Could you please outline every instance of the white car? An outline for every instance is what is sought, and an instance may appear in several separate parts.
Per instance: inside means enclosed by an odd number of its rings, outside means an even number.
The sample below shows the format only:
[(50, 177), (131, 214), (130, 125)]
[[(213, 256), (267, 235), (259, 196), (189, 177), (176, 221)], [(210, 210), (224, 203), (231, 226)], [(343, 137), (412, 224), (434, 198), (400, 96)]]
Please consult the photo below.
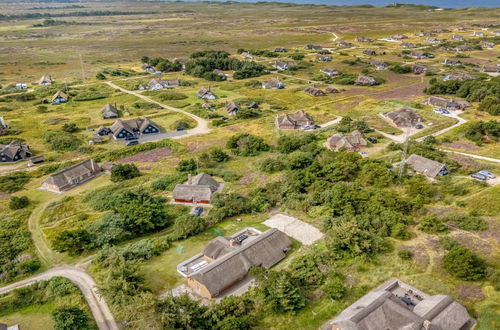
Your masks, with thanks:
[(495, 179), (496, 177), (495, 175), (490, 172), (485, 170), (482, 170), (478, 172), (480, 174), (484, 176), (489, 179)]

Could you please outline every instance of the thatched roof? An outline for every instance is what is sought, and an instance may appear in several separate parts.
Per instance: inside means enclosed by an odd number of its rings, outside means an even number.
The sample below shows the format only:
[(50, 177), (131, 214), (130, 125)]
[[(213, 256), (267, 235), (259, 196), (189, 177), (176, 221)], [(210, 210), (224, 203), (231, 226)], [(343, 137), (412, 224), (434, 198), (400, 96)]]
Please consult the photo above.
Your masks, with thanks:
[(46, 83), (44, 82), (48, 83), (52, 83), (53, 81), (50, 75), (46, 74), (42, 76), (39, 80), (39, 84)]
[(101, 169), (93, 159), (89, 159), (74, 165), (54, 174), (50, 175), (44, 182), (45, 183), (56, 186), (61, 188), (74, 185), (74, 180), (77, 180), (81, 177), (93, 176), (97, 173), (101, 171)]
[(418, 113), (412, 109), (406, 107), (402, 107), (397, 110), (387, 113), (386, 116), (391, 119), (394, 124), (399, 127), (412, 127), (419, 123), (423, 121), (422, 117)]
[(275, 123), (278, 128), (288, 128), (289, 126), (293, 126), (297, 128), (306, 125), (310, 125), (314, 123), (312, 117), (303, 110), (298, 110), (297, 112), (292, 114), (288, 114), (278, 115), (275, 120)]
[[(393, 329), (410, 330), (417, 330), (426, 329), (430, 330), (459, 329), (471, 329), (475, 322), (468, 314), (466, 309), (450, 297), (441, 295), (429, 296), (406, 284), (397, 280), (390, 280), (374, 290), (369, 292), (346, 309), (334, 319), (324, 324), (320, 329), (328, 330), (341, 328), (343, 330), (358, 330), (362, 329), (379, 330)], [(402, 299), (404, 297), (416, 306), (406, 304)]]
[(321, 72), (331, 75), (339, 75), (342, 73), (336, 69), (332, 67), (325, 67), (327, 68), (320, 69), (320, 73)]
[(122, 120), (118, 120), (113, 123), (110, 129), (113, 135), (117, 135), (124, 129), (132, 133), (137, 132), (141, 132), (145, 129), (150, 125), (156, 127), (159, 131), (161, 127), (148, 118), (134, 118), (136, 119)]
[(101, 111), (103, 118), (114, 118), (118, 117), (118, 111), (114, 106), (110, 104), (105, 104), (101, 110)]
[(446, 165), (442, 163), (414, 154), (412, 154), (406, 159), (406, 163), (412, 166), (413, 170), (420, 173), (424, 174), (430, 177), (436, 177), (442, 169), (446, 167)]
[(355, 149), (359, 147), (366, 147), (367, 143), (362, 134), (358, 130), (354, 130), (351, 135), (345, 135), (341, 133), (336, 134), (332, 136), (327, 139), (327, 143), (329, 148), (337, 151), (343, 148), (350, 150)]
[(240, 110), (240, 107), (236, 102), (232, 101), (231, 101), (226, 103), (225, 108), (228, 113), (228, 114), (232, 115), (236, 114), (237, 111)]
[[(218, 182), (209, 175), (205, 173), (200, 173), (193, 178), (189, 180), (188, 180), (187, 184), (198, 185), (205, 185), (209, 186), (212, 192), (214, 192), (218, 190), (220, 186), (220, 183)], [(192, 180), (191, 181), (191, 182), (188, 181)]]
[(374, 85), (376, 84), (376, 80), (374, 78), (367, 76), (363, 75), (359, 75), (356, 81), (355, 80), (355, 84), (362, 85)]
[(31, 156), (31, 153), (29, 148), (27, 144), (16, 141), (13, 141), (6, 145), (0, 144), (0, 155), (4, 154), (11, 159), (13, 159), (16, 155), (16, 154), (20, 153), (21, 158), (24, 159)]
[(61, 91), (57, 91), (54, 95), (52, 99), (53, 101), (57, 98), (59, 97), (65, 99), (63, 100), (68, 100), (69, 97), (68, 96), (65, 92)]
[(218, 237), (207, 246), (206, 252), (217, 257), (213, 262), (192, 275), (190, 277), (205, 286), (212, 296), (216, 296), (226, 289), (246, 276), (251, 268), (259, 265), (265, 268), (270, 268), (285, 257), (285, 252), (292, 243), (285, 234), (277, 229), (273, 228), (238, 245), (230, 246), (230, 241), (226, 238)]
[(181, 184), (177, 184), (173, 191), (173, 199), (178, 200), (198, 202), (203, 201), (210, 201), (212, 193), (210, 186), (206, 185), (199, 185)]
[(178, 79), (163, 80), (157, 79), (152, 79), (148, 84), (148, 85), (150, 89), (155, 88), (158, 84), (161, 85), (162, 88), (167, 88), (178, 87), (180, 84)]
[(216, 98), (215, 94), (213, 94), (210, 87), (202, 87), (198, 90), (197, 95), (197, 97), (200, 98)]
[(326, 94), (325, 92), (320, 89), (310, 86), (306, 88), (305, 89), (304, 91), (312, 96), (325, 96)]

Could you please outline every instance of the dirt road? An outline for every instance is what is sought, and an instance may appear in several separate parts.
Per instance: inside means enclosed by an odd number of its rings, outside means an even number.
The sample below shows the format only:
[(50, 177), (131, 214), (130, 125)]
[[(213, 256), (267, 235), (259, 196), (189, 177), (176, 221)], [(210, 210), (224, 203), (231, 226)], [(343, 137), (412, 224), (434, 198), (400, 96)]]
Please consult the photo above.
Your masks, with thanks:
[(0, 294), (6, 293), (15, 289), (28, 286), (40, 281), (48, 280), (51, 278), (60, 276), (68, 279), (79, 287), (86, 300), (90, 308), (100, 330), (118, 330), (119, 328), (103, 297), (98, 293), (96, 284), (92, 278), (82, 269), (76, 267), (66, 266), (59, 267), (54, 268), (24, 280), (0, 288)]
[(208, 121), (184, 110), (163, 104), (137, 92), (126, 89), (116, 85), (113, 82), (109, 81), (105, 83), (115, 89), (117, 89), (125, 93), (131, 94), (148, 102), (156, 104), (161, 107), (165, 109), (181, 113), (193, 119), (197, 122), (197, 126), (194, 128), (184, 132), (186, 133), (178, 136), (174, 136), (171, 138), (181, 138), (188, 137), (201, 134), (205, 134), (211, 132)]

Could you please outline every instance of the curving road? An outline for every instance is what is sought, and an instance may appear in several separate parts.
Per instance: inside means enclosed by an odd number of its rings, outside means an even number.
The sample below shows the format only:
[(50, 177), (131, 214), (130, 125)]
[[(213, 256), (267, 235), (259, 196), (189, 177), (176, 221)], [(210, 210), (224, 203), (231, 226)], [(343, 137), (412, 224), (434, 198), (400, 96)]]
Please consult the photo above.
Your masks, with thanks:
[(177, 136), (173, 136), (172, 138), (182, 138), (201, 134), (205, 134), (211, 132), (208, 121), (202, 118), (181, 109), (166, 105), (152, 99), (146, 96), (134, 91), (128, 90), (117, 85), (110, 81), (106, 82), (106, 84), (113, 88), (137, 97), (142, 99), (145, 101), (156, 104), (162, 108), (177, 112), (185, 115), (191, 118), (197, 122), (197, 126), (195, 128), (185, 131), (185, 134)]
[(94, 318), (100, 330), (120, 330), (110, 310), (103, 297), (98, 292), (96, 284), (90, 275), (87, 274), (83, 269), (70, 266), (63, 266), (61, 267), (57, 267), (24, 280), (0, 288), (0, 295), (19, 288), (29, 286), (40, 281), (48, 280), (54, 277), (65, 277), (78, 286), (85, 298), (90, 308)]

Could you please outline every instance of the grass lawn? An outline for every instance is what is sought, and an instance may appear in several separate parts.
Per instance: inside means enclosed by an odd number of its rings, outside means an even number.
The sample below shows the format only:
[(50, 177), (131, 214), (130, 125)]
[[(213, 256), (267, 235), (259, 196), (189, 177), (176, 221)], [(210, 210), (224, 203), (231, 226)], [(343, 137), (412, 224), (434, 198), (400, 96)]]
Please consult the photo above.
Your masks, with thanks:
[(183, 281), (183, 277), (178, 274), (176, 268), (177, 264), (201, 252), (205, 247), (208, 242), (220, 234), (225, 236), (229, 236), (246, 227), (253, 227), (260, 230), (265, 230), (269, 228), (261, 223), (267, 219), (266, 215), (259, 214), (257, 215), (242, 215), (239, 222), (234, 218), (229, 219), (214, 227), (200, 234), (183, 241), (175, 243), (169, 250), (163, 252), (161, 256), (154, 257), (147, 261), (141, 264), (140, 271), (145, 276), (145, 285), (149, 288), (156, 294), (172, 289)]
[(43, 329), (53, 329), (54, 325), (54, 321), (52, 319), (51, 314), (56, 308), (56, 303), (45, 303), (47, 304), (30, 306), (19, 310), (15, 313), (7, 315), (0, 316), (0, 322), (8, 325), (9, 326), (17, 324), (19, 325), (20, 329), (27, 330), (37, 330), (41, 329), (41, 325), (43, 325)]

